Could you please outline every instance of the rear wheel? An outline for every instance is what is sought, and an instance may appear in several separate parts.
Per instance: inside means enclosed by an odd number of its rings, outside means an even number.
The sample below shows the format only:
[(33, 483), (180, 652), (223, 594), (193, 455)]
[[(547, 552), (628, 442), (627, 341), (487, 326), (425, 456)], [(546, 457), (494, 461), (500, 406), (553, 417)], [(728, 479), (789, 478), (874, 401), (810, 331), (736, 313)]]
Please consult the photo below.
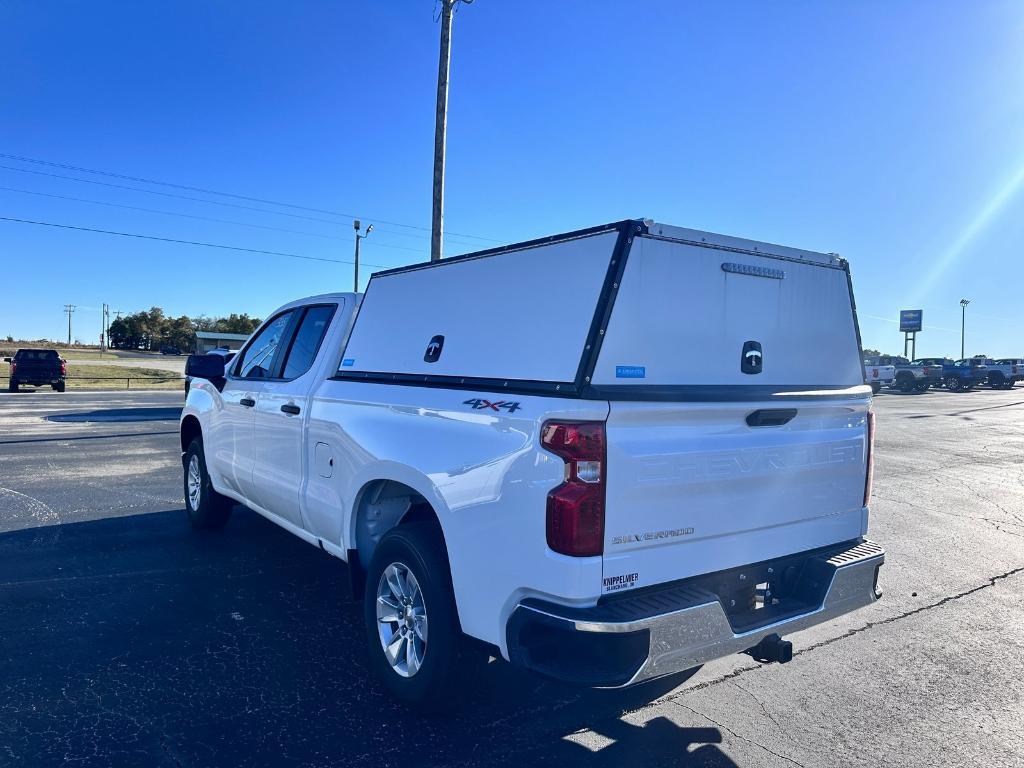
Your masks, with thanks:
[(218, 493), (213, 489), (206, 466), (202, 440), (197, 437), (192, 442), (186, 452), (184, 463), (184, 489), (186, 509), (190, 521), (193, 527), (199, 529), (218, 529), (223, 527), (229, 518), (234, 501)]
[(922, 383), (916, 384), (914, 388), (917, 393), (923, 393), (928, 392), (931, 386), (927, 381)]
[(414, 522), (395, 527), (382, 538), (372, 558), (366, 581), (364, 611), (371, 668), (392, 695), (408, 706), (427, 711), (449, 708), (457, 699), (465, 654), (465, 641), (459, 626), (445, 547), (439, 526), (431, 522)]
[(1000, 389), (1005, 388), (1005, 379), (1002, 374), (997, 373), (987, 376), (987, 382), (988, 386), (993, 389)]
[(66, 383), (63, 381), (61, 381), (51, 387), (53, 390), (59, 392), (64, 392), (66, 388)]
[(955, 392), (959, 392), (963, 390), (963, 382), (959, 376), (953, 375), (955, 376), (950, 376), (945, 379), (945, 384), (948, 390)]
[(8, 388), (10, 392), (18, 392), (18, 385), (16, 381), (10, 378)]
[(913, 377), (908, 375), (900, 378), (897, 382), (897, 388), (903, 393), (909, 393), (913, 391), (915, 387), (915, 385)]
[(877, 395), (881, 389), (881, 384), (878, 382), (872, 382), (870, 386), (871, 386), (872, 393)]

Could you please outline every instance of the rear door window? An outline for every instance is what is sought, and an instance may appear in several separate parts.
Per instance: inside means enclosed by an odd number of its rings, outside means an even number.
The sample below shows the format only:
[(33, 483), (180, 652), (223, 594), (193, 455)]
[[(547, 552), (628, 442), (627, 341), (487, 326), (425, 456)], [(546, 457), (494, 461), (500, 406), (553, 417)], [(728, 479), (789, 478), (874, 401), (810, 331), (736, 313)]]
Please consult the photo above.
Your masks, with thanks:
[(299, 377), (309, 370), (316, 356), (337, 305), (323, 305), (308, 308), (305, 313), (300, 323), (289, 352), (282, 375), (286, 379), (291, 379)]
[(255, 336), (241, 355), (235, 370), (236, 377), (257, 379), (272, 377), (275, 365), (281, 351), (283, 342), (293, 314), (291, 309), (274, 318)]

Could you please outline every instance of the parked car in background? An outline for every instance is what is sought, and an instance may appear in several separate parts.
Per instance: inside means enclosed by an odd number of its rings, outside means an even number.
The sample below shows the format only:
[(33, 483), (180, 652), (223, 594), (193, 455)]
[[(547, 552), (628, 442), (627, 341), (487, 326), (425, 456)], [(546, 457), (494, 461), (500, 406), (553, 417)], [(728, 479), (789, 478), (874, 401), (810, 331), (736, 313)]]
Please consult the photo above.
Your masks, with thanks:
[(869, 356), (864, 359), (865, 377), (865, 382), (871, 386), (873, 394), (878, 394), (882, 387), (890, 387), (895, 383), (896, 371), (894, 364), (884, 364), (879, 361), (881, 356)]
[(986, 384), (993, 389), (1011, 389), (1017, 381), (1024, 379), (1024, 365), (1019, 359), (993, 359), (982, 356), (976, 356), (971, 360), (976, 360), (985, 365), (987, 373)]
[[(781, 637), (875, 602), (884, 550), (865, 538), (871, 492), (874, 416), (863, 372), (848, 264), (837, 256), (633, 220), (372, 275), (366, 294), (328, 294), (293, 302), (272, 313), (228, 366), (208, 355), (190, 355), (185, 371), (197, 377), (181, 413), (180, 436), (187, 515), (196, 528), (222, 527), (237, 501), (347, 564), (353, 587), (362, 594), (368, 665), (399, 700), (427, 709), (457, 696), (457, 680), (472, 678), (479, 643), (519, 667), (565, 681), (611, 689), (693, 669), (715, 658), (745, 651), (763, 661), (790, 661), (793, 646)], [(530, 312), (522, 311), (526, 283), (551, 287), (534, 293)], [(555, 287), (572, 285), (572, 301)]]
[[(959, 368), (970, 371), (969, 382), (965, 388), (970, 389), (976, 386), (982, 386), (988, 383), (989, 371), (984, 358), (969, 358), (955, 361), (955, 365)], [(955, 387), (950, 387), (957, 391)]]
[(160, 353), (164, 355), (170, 355), (179, 356), (182, 354), (182, 350), (178, 347), (173, 345), (165, 345), (160, 348)]
[[(237, 351), (224, 348), (216, 348), (206, 353), (208, 355), (216, 355), (224, 358), (224, 365), (227, 366), (227, 363), (234, 358), (237, 353)], [(184, 390), (186, 397), (187, 397), (191, 387), (191, 383), (194, 377), (186, 375), (184, 382)]]
[(941, 386), (953, 392), (960, 392), (969, 390), (984, 383), (987, 378), (987, 369), (982, 365), (974, 365), (963, 361), (957, 362), (949, 358), (921, 358), (913, 362), (941, 369), (941, 381), (934, 386)]
[(13, 357), (5, 357), (4, 361), (10, 364), (9, 381), (9, 391), (17, 392), (20, 385), (35, 386), (50, 386), (54, 391), (64, 392), (66, 384), (66, 361), (61, 358), (56, 350), (38, 349), (19, 349)]
[(920, 363), (912, 363), (903, 357), (895, 356), (878, 356), (879, 364), (894, 366), (895, 376), (891, 388), (904, 393), (924, 393), (941, 382), (941, 367), (927, 365)]

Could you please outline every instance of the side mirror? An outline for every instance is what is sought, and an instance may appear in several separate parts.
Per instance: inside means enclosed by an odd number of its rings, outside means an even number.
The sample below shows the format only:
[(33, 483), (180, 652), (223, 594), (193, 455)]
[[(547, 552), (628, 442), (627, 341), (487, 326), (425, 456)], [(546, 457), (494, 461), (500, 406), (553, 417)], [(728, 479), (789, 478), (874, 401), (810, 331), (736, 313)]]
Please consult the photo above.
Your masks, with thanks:
[(4, 362), (10, 363), (12, 362), (12, 358), (10, 357), (5, 357), (3, 358)]
[(219, 379), (223, 379), (225, 375), (225, 362), (223, 356), (219, 355), (207, 355), (191, 354), (186, 361), (185, 371), (186, 375), (197, 378), (201, 378), (213, 381)]

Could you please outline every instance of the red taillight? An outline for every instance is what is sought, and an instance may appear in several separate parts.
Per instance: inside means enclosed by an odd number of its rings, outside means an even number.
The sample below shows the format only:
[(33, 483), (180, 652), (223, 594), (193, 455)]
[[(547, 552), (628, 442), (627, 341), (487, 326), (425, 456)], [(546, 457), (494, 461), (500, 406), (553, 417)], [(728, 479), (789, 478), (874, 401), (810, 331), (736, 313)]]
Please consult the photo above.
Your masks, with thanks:
[(606, 455), (605, 426), (603, 422), (548, 422), (542, 428), (541, 443), (544, 448), (562, 458), (565, 463), (565, 481), (547, 495), (546, 537), (548, 545), (553, 551), (572, 556), (597, 556), (603, 553)]
[(61, 374), (62, 376), (66, 376), (66, 361), (62, 359), (60, 362), (60, 366)]
[(17, 363), (12, 361), (10, 364), (10, 375), (13, 376), (16, 370), (17, 364)]
[(867, 427), (867, 463), (863, 505), (868, 506), (872, 492), (873, 480), (874, 458), (875, 424), (875, 413), (868, 410), (866, 423)]

